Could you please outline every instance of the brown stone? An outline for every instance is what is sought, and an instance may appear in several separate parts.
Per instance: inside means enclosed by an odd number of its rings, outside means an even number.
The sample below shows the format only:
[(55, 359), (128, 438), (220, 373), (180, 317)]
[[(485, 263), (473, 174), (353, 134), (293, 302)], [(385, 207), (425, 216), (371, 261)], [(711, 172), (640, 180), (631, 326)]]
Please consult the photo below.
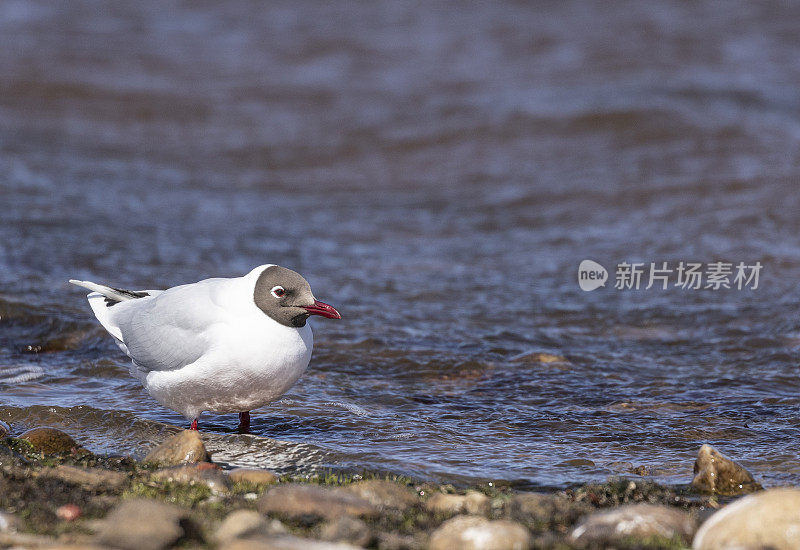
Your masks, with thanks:
[(228, 472), (228, 475), (231, 481), (235, 483), (246, 483), (254, 485), (269, 485), (277, 482), (277, 476), (271, 471), (264, 469), (240, 468), (236, 468)]
[(533, 363), (568, 363), (569, 361), (565, 357), (543, 352), (535, 352), (531, 353), (526, 353), (512, 358), (512, 361), (516, 362)]
[(573, 501), (562, 496), (542, 493), (523, 493), (513, 496), (508, 504), (508, 512), (511, 519), (518, 521), (534, 531), (543, 531), (561, 528), (572, 525), (581, 517), (593, 511), (593, 507), (586, 503)]
[(104, 490), (115, 491), (121, 489), (128, 481), (128, 476), (124, 473), (98, 468), (87, 468), (65, 465), (61, 465), (51, 468), (45, 468), (40, 471), (39, 476), (52, 478), (78, 485), (89, 490)]
[(699, 492), (724, 495), (736, 495), (761, 490), (761, 486), (746, 469), (723, 455), (710, 445), (704, 444), (700, 449), (694, 467), (694, 477), (691, 486)]
[(700, 528), (694, 537), (693, 546), (694, 550), (714, 550), (722, 548), (789, 550), (797, 550), (800, 537), (800, 489), (787, 487), (770, 489), (740, 498), (713, 514)]
[(570, 535), (570, 540), (576, 543), (598, 545), (619, 543), (634, 538), (646, 539), (659, 538), (670, 540), (679, 539), (688, 544), (697, 528), (697, 521), (686, 512), (664, 506), (643, 503), (623, 506), (606, 511), (593, 513), (583, 519)]
[(345, 486), (347, 490), (370, 502), (370, 503), (383, 509), (404, 510), (420, 502), (419, 496), (412, 488), (402, 484), (394, 482), (382, 480), (364, 480)]
[(320, 535), (322, 540), (337, 542), (346, 542), (361, 547), (369, 545), (374, 538), (373, 534), (365, 522), (359, 519), (347, 516), (340, 517), (329, 521), (321, 528)]
[(263, 513), (272, 514), (293, 519), (314, 521), (321, 518), (331, 519), (344, 515), (363, 517), (379, 517), (379, 508), (368, 501), (343, 488), (328, 488), (311, 485), (295, 484), (287, 484), (274, 487), (258, 499), (257, 503), (258, 509)]
[(440, 514), (448, 514), (452, 515), (462, 513), (477, 515), (487, 515), (490, 509), (490, 501), (485, 495), (477, 491), (472, 490), (463, 495), (436, 493), (426, 502), (426, 507), (429, 511)]
[(97, 542), (125, 550), (161, 550), (170, 546), (184, 535), (184, 530), (180, 523), (188, 517), (188, 512), (176, 506), (156, 501), (143, 499), (124, 500), (113, 509), (102, 523), (101, 529), (97, 536)]
[(206, 485), (215, 492), (220, 493), (226, 493), (231, 487), (231, 481), (222, 471), (218, 466), (207, 462), (202, 462), (193, 464), (186, 464), (158, 469), (151, 473), (151, 479), (175, 483), (196, 484)]
[(62, 431), (49, 427), (36, 427), (25, 432), (18, 438), (29, 442), (32, 446), (34, 450), (47, 454), (58, 454), (69, 453), (78, 450), (83, 450), (81, 446), (70, 436)]
[(169, 438), (148, 453), (143, 462), (168, 466), (191, 463), (206, 462), (209, 460), (206, 450), (198, 431), (194, 430), (185, 430)]
[(491, 520), (478, 516), (457, 516), (442, 524), (431, 536), (429, 543), (429, 550), (450, 550), (454, 549), (469, 550), (527, 550), (531, 545), (531, 536), (527, 529), (520, 524), (504, 520)]
[(226, 542), (237, 538), (258, 536), (280, 534), (284, 534), (288, 532), (285, 526), (279, 521), (274, 519), (270, 520), (259, 513), (255, 511), (242, 509), (231, 512), (223, 521), (215, 533), (214, 537), (218, 543), (222, 545)]

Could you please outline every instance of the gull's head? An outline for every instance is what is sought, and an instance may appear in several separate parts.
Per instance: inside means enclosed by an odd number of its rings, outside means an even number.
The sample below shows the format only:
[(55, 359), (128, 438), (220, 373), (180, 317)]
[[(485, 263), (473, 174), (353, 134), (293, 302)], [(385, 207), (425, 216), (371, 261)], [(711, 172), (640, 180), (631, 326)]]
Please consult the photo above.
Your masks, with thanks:
[(254, 303), (268, 316), (279, 323), (291, 327), (301, 327), (305, 325), (309, 315), (319, 315), (326, 318), (341, 319), (341, 315), (332, 306), (315, 299), (308, 282), (297, 272), (276, 265), (272, 265), (265, 268), (256, 281), (254, 291)]

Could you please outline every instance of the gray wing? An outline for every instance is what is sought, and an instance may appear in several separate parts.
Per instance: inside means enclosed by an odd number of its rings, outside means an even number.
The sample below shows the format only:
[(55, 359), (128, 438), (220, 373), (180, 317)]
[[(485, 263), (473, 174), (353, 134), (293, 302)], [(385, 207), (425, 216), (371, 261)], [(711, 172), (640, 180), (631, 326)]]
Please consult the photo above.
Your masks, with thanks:
[(214, 282), (222, 279), (211, 279), (203, 282), (173, 288), (153, 296), (119, 303), (111, 308), (112, 319), (118, 327), (128, 354), (137, 366), (144, 371), (154, 371), (178, 369), (195, 362), (211, 348), (209, 328), (220, 320), (224, 313), (219, 304), (214, 301)]

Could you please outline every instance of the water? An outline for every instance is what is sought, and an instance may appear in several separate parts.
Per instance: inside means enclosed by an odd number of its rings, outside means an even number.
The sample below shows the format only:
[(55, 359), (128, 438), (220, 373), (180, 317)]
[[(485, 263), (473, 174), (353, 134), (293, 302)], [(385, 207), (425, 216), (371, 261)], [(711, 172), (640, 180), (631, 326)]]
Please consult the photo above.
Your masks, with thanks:
[[(347, 3), (145, 2), (119, 4), (10, 1), (0, 4), (0, 416), (19, 430), (39, 424), (60, 425), (96, 452), (141, 454), (148, 446), (186, 421), (152, 401), (127, 373), (127, 361), (93, 319), (81, 291), (65, 283), (71, 277), (135, 288), (161, 288), (213, 276), (237, 276), (264, 262), (279, 263), (307, 275), (318, 297), (338, 307), (344, 320), (315, 323), (316, 349), (308, 372), (284, 399), (253, 413), (253, 436), (235, 435), (236, 415), (203, 417), (210, 447), (225, 464), (254, 464), (297, 473), (333, 468), (386, 471), (451, 482), (503, 481), (526, 487), (560, 487), (645, 467), (658, 482), (686, 483), (699, 445), (709, 442), (750, 468), (766, 486), (800, 482), (799, 322), (800, 196), (796, 189), (800, 143), (799, 8), (746, 2), (495, 2), (467, 8), (461, 3)], [(613, 283), (588, 294), (577, 286), (577, 265), (589, 257), (612, 269), (620, 262), (762, 262), (758, 290), (614, 290)], [(570, 363), (543, 364), (529, 359), (537, 351), (563, 355)]]

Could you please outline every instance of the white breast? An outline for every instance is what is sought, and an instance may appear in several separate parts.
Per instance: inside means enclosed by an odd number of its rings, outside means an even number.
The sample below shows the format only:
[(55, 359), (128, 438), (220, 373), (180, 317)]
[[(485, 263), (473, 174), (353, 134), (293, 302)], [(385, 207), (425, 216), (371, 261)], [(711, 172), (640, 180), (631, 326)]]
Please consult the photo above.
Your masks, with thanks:
[(255, 409), (277, 399), (291, 387), (305, 371), (309, 363), (313, 346), (313, 336), (309, 326), (298, 329), (283, 326), (269, 320), (280, 328), (260, 332), (254, 326), (218, 327), (214, 347), (195, 362), (180, 369), (168, 371), (153, 371), (137, 375), (151, 395), (165, 406), (179, 412), (189, 419), (197, 418), (202, 411), (227, 412), (240, 412)]

